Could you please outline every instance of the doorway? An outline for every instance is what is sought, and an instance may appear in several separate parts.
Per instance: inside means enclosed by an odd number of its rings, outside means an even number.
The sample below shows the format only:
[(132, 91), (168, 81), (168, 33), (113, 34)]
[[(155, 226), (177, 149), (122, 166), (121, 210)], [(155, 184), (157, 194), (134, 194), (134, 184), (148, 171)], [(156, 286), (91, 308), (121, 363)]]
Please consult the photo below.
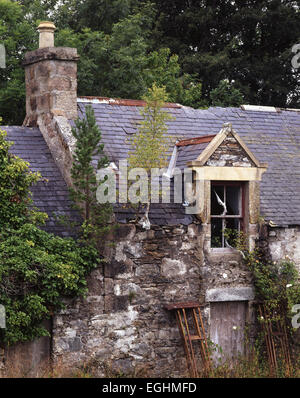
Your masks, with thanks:
[[(216, 349), (213, 353), (213, 358), (214, 362), (221, 363), (226, 360), (231, 361), (241, 355), (245, 354), (244, 340), (245, 338), (245, 330), (248, 305), (248, 301), (224, 301), (220, 302), (210, 302), (210, 340), (217, 345)], [(221, 351), (217, 349), (221, 346)]]

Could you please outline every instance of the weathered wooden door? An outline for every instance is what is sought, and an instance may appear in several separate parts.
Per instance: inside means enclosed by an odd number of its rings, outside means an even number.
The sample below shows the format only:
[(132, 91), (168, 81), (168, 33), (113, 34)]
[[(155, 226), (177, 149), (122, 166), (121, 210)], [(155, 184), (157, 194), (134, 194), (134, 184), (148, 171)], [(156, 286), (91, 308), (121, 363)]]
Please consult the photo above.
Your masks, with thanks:
[(240, 354), (244, 354), (244, 347), (245, 327), (247, 306), (248, 302), (246, 301), (229, 301), (225, 302), (214, 302), (210, 303), (210, 340), (222, 348), (222, 353), (215, 351), (213, 355), (214, 361), (226, 360), (226, 359), (230, 360), (237, 357)]

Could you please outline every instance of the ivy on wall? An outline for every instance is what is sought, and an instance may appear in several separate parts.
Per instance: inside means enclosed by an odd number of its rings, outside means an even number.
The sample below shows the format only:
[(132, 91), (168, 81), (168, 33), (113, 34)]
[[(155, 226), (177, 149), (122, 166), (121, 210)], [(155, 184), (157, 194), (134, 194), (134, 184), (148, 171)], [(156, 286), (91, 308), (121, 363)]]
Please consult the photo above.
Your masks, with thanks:
[[(287, 327), (291, 341), (293, 335), (292, 320), (293, 314), (292, 310), (293, 306), (300, 303), (300, 286), (299, 273), (294, 262), (287, 256), (279, 261), (272, 261), (271, 257), (265, 248), (257, 242), (256, 248), (250, 252), (247, 247), (247, 238), (241, 232), (233, 237), (234, 245), (243, 255), (244, 261), (251, 271), (253, 276), (253, 282), (255, 290), (256, 302), (263, 303), (270, 313), (274, 315), (274, 319), (271, 318), (267, 321), (283, 321)], [(260, 322), (264, 320), (259, 318)]]
[(30, 187), (42, 178), (40, 174), (30, 171), (28, 163), (10, 153), (9, 149), (12, 143), (7, 141), (5, 131), (0, 131), (0, 303), (5, 306), (6, 316), (6, 329), (0, 329), (0, 344), (7, 344), (28, 341), (38, 337), (48, 335), (47, 330), (41, 326), (43, 320), (47, 319), (55, 312), (64, 307), (63, 298), (68, 297), (76, 297), (84, 295), (87, 290), (86, 276), (100, 261), (98, 252), (95, 247), (81, 240), (80, 244), (72, 238), (62, 238), (46, 232), (40, 228), (47, 218), (47, 214), (41, 212), (33, 206)]

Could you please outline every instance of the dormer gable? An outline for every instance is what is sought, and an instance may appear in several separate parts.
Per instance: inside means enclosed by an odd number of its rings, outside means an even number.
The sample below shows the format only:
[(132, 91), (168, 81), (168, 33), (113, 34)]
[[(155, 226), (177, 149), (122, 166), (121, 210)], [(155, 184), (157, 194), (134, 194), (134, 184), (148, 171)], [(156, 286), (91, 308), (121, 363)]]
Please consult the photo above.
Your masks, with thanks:
[(229, 167), (231, 166), (236, 167), (265, 167), (266, 165), (262, 165), (235, 130), (232, 127), (232, 123), (224, 123), (223, 127), (218, 134), (213, 137), (195, 160), (191, 160), (186, 164), (189, 166), (206, 166)]

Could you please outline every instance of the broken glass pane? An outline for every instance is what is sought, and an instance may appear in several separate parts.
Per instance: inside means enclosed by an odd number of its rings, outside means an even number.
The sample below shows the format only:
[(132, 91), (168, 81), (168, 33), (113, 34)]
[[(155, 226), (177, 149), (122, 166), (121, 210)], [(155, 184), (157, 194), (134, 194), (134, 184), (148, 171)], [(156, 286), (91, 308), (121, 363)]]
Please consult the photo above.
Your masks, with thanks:
[(219, 219), (211, 219), (211, 247), (216, 248), (224, 247), (223, 246), (222, 242), (223, 238), (222, 239), (223, 232), (222, 234), (223, 226), (223, 222), (221, 218), (217, 218)]
[(224, 234), (225, 242), (225, 247), (236, 247), (238, 236), (239, 238), (240, 224), (240, 220), (236, 218), (225, 219), (225, 230)]
[(227, 215), (240, 215), (240, 186), (226, 186), (226, 199)]

